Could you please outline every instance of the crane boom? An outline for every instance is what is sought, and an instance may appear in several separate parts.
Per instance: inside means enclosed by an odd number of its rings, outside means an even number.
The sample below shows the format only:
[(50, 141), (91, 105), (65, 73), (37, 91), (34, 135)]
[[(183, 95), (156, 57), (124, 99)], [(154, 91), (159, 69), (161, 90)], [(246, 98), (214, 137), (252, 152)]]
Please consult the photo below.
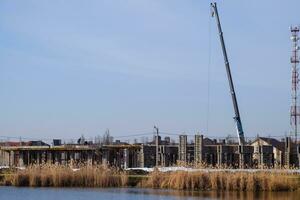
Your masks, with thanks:
[(232, 78), (231, 73), (230, 66), (227, 54), (224, 40), (223, 35), (221, 24), (220, 22), (216, 3), (211, 3), (212, 12), (212, 16), (215, 16), (219, 33), (220, 40), (222, 48), (225, 64), (226, 70), (230, 88), (230, 91), (232, 99), (235, 115), (234, 119), (236, 124), (236, 127), (240, 145), (244, 145), (244, 134), (242, 126), (241, 119), (238, 106), (237, 100), (235, 92)]

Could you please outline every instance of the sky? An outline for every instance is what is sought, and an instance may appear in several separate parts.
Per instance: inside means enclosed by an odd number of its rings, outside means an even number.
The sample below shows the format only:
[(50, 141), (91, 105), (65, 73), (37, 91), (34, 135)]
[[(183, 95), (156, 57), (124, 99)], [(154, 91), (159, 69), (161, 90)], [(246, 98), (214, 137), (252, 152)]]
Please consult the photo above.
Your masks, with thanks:
[[(62, 0), (2, 0), (0, 4), (0, 136), (40, 138), (77, 138), (83, 134), (88, 138), (103, 134), (107, 128), (114, 137), (129, 137), (133, 134), (152, 133), (154, 125), (158, 126), (162, 132), (194, 134), (199, 132), (207, 136), (223, 137), (229, 134), (236, 135), (233, 118), (234, 114), (215, 19), (210, 17), (210, 1), (202, 0), (183, 1), (179, 0), (74, 0), (70, 1)], [(246, 138), (258, 135), (282, 136), (290, 132), (289, 108), (291, 101), (291, 66), (289, 62), (291, 49), (289, 25), (300, 24), (299, 12), (300, 1), (296, 0), (253, 0), (249, 1), (218, 1), (218, 7)]]

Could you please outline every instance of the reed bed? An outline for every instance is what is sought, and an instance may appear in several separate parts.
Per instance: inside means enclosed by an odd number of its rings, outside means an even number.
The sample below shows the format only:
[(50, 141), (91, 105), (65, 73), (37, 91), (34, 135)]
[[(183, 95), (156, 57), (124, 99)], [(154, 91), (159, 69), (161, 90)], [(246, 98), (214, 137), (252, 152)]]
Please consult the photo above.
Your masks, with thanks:
[(115, 168), (109, 168), (106, 166), (101, 165), (95, 166), (83, 166), (78, 170), (72, 170), (69, 166), (55, 165), (44, 165), (42, 166), (34, 165), (29, 167), (24, 170), (18, 170), (12, 177), (12, 185), (17, 186), (43, 187), (122, 187), (127, 185), (127, 175), (123, 172)]
[(196, 191), (208, 191), (212, 190), (219, 191), (291, 191), (299, 189), (299, 175), (291, 174), (283, 172), (282, 173), (274, 172), (235, 172), (221, 171), (207, 172), (203, 171), (193, 172), (184, 171), (166, 172), (161, 172), (157, 170), (148, 174), (130, 174), (116, 168), (110, 167), (104, 165), (82, 166), (77, 170), (72, 170), (69, 166), (55, 165), (32, 165), (23, 170), (18, 170), (7, 177), (11, 180), (4, 180), (15, 186), (46, 187), (138, 187)]
[(299, 186), (298, 180), (296, 175), (284, 173), (260, 172), (254, 172), (256, 173), (248, 172), (192, 172), (180, 171), (167, 173), (163, 173), (158, 171), (155, 171), (150, 174), (148, 179), (141, 182), (139, 186), (144, 187), (167, 189), (202, 191), (212, 190), (221, 191), (290, 191), (297, 190)]

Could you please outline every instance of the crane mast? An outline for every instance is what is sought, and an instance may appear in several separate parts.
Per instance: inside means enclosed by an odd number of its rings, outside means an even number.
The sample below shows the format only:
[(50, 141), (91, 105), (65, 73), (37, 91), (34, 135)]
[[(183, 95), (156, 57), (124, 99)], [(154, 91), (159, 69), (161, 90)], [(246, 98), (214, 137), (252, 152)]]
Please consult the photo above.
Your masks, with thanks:
[[(227, 76), (229, 83), (230, 91), (232, 99), (235, 115), (234, 119), (236, 124), (237, 134), (238, 134), (239, 144), (241, 147), (243, 146), (245, 142), (244, 138), (244, 134), (242, 126), (241, 119), (238, 106), (237, 100), (235, 92), (232, 78), (231, 73), (230, 66), (227, 54), (224, 40), (223, 35), (222, 29), (219, 17), (216, 3), (211, 3), (212, 12), (212, 16), (215, 17), (216, 20), (219, 33), (220, 40), (222, 48), (225, 64), (227, 75)], [(241, 153), (243, 150), (243, 148), (241, 148)]]

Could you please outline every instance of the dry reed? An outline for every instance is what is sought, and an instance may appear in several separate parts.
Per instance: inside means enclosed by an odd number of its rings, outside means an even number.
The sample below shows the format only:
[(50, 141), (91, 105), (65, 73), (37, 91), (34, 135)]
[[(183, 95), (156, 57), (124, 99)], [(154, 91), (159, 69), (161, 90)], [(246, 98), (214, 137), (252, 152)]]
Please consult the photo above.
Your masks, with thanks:
[(198, 190), (205, 191), (209, 190), (230, 191), (289, 191), (296, 190), (299, 186), (298, 181), (293, 174), (282, 173), (260, 172), (201, 172), (192, 172), (180, 171), (174, 172), (164, 173), (157, 171), (153, 171), (149, 176), (148, 180), (143, 180), (140, 184), (141, 187), (145, 187), (166, 189), (187, 190)]
[(121, 187), (127, 185), (127, 175), (117, 169), (113, 168), (109, 168), (105, 166), (101, 165), (97, 166), (82, 166), (79, 170), (75, 171), (70, 168), (66, 166), (58, 165), (43, 165), (41, 166), (35, 165), (29, 167), (24, 170), (20, 170), (15, 173), (12, 179), (12, 184), (15, 186), (20, 186), (43, 187)]
[(102, 165), (88, 166), (90, 165), (81, 166), (79, 170), (75, 171), (68, 166), (56, 165), (35, 165), (27, 167), (25, 170), (17, 170), (10, 178), (11, 185), (18, 186), (45, 187), (125, 187), (132, 186), (154, 188), (184, 190), (201, 191), (213, 190), (224, 191), (287, 191), (296, 190), (299, 186), (299, 176), (294, 174), (274, 172), (230, 172), (226, 171), (204, 172), (199, 171), (195, 172), (180, 171), (172, 172), (160, 172), (157, 170), (147, 175), (132, 175), (120, 170)]

